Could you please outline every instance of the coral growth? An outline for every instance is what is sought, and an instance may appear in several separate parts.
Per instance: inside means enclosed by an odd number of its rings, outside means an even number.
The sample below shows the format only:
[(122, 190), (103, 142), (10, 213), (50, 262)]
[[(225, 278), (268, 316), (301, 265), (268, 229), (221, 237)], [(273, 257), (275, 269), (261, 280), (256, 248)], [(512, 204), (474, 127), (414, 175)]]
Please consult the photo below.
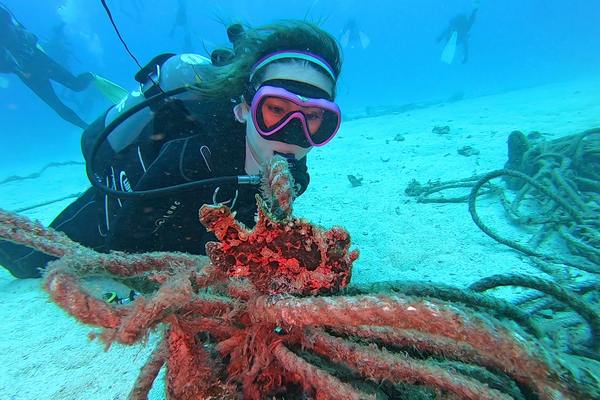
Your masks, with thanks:
[[(162, 324), (164, 336), (141, 371), (129, 399), (145, 399), (160, 369), (166, 366), (167, 399), (258, 399), (275, 397), (328, 399), (421, 398), (456, 399), (593, 398), (593, 389), (578, 381), (555, 354), (517, 325), (462, 302), (415, 294), (396, 288), (344, 288), (349, 282), (352, 264), (358, 254), (350, 249), (349, 235), (341, 228), (325, 230), (291, 216), (293, 178), (281, 164), (272, 164), (265, 174), (269, 180), (262, 192), (267, 200), (258, 199), (259, 211), (257, 225), (252, 231), (239, 224), (226, 206), (202, 206), (200, 220), (220, 241), (207, 246), (209, 261), (201, 257), (170, 253), (132, 255), (95, 253), (73, 243), (59, 233), (46, 230), (15, 215), (0, 213), (0, 236), (63, 257), (49, 265), (44, 284), (55, 302), (82, 322), (103, 328), (96, 336), (106, 343), (130, 344), (143, 340), (150, 330)], [(156, 291), (139, 297), (131, 305), (119, 306), (109, 305), (85, 292), (79, 278), (99, 272), (117, 278), (132, 277), (157, 285)]]

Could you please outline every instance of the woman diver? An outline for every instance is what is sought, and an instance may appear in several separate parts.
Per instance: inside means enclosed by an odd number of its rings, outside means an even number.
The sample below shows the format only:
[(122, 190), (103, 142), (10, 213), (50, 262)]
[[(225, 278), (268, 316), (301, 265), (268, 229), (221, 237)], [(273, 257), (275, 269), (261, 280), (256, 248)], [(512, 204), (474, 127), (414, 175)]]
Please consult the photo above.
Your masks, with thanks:
[[(224, 203), (236, 211), (236, 218), (248, 226), (253, 226), (256, 209), (255, 196), (258, 192), (256, 176), (267, 161), (276, 154), (287, 157), (299, 196), (310, 183), (305, 157), (313, 147), (326, 145), (337, 133), (341, 120), (340, 110), (334, 102), (336, 85), (341, 68), (341, 55), (335, 39), (317, 26), (306, 22), (284, 22), (245, 31), (236, 37), (235, 56), (229, 63), (217, 66), (204, 57), (190, 54), (157, 56), (135, 76), (141, 87), (108, 111), (84, 132), (82, 146), (92, 187), (65, 209), (50, 225), (81, 244), (102, 252), (117, 250), (129, 252), (176, 251), (204, 255), (206, 242), (216, 239), (197, 220), (198, 209), (205, 203)], [(40, 271), (52, 257), (8, 242), (0, 242), (0, 263), (18, 278), (40, 277)]]

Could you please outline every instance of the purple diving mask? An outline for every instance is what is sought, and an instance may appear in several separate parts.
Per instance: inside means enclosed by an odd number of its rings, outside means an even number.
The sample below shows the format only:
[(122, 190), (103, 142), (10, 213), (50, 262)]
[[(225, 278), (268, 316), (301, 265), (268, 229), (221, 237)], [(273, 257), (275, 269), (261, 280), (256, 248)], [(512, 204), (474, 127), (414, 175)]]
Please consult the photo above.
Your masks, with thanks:
[(252, 98), (251, 107), (252, 118), (257, 131), (263, 138), (300, 146), (306, 148), (313, 146), (322, 146), (326, 144), (336, 135), (341, 123), (341, 115), (339, 107), (334, 102), (321, 98), (308, 98), (289, 91), (280, 87), (264, 85), (260, 87)]

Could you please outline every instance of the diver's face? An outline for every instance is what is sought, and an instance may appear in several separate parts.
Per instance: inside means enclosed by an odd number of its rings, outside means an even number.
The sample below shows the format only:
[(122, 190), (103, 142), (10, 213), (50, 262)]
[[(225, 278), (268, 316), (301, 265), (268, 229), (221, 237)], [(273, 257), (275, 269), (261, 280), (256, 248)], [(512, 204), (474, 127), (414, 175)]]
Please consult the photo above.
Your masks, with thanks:
[[(313, 147), (305, 148), (295, 145), (273, 140), (268, 140), (262, 137), (256, 130), (248, 103), (243, 103), (236, 106), (234, 110), (237, 119), (241, 122), (246, 123), (246, 140), (247, 146), (253, 158), (259, 165), (263, 165), (272, 158), (275, 152), (287, 154), (293, 154), (296, 159), (302, 159)], [(258, 85), (263, 82), (276, 79), (293, 80), (303, 82), (319, 88), (331, 95), (334, 88), (334, 83), (329, 77), (311, 65), (303, 61), (294, 60), (292, 61), (274, 63), (265, 67), (265, 70), (262, 81)]]

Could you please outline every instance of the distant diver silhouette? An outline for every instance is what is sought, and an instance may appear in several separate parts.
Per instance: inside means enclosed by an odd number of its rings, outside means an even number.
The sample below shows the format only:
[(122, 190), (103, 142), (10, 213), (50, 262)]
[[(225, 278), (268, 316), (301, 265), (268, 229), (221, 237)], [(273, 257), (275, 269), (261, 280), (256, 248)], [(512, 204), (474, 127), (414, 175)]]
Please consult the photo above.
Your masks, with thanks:
[(58, 98), (49, 80), (57, 82), (74, 91), (79, 92), (88, 87), (95, 77), (90, 72), (75, 76), (47, 55), (38, 44), (38, 38), (15, 19), (13, 15), (4, 5), (0, 4), (0, 73), (14, 73), (41, 99), (53, 109), (65, 120), (84, 129), (89, 125)]
[(354, 48), (359, 47), (364, 49), (370, 45), (370, 39), (364, 32), (360, 30), (357, 23), (355, 19), (350, 19), (346, 24), (342, 30), (340, 37), (340, 43), (343, 48)]
[(177, 6), (175, 19), (171, 27), (170, 33), (170, 37), (174, 36), (175, 32), (178, 28), (182, 30), (184, 38), (184, 42), (183, 47), (184, 52), (192, 52), (193, 49), (191, 37), (191, 33), (189, 28), (188, 19), (187, 7), (184, 0), (178, 0), (178, 6)]
[(475, 21), (478, 10), (476, 7), (468, 17), (466, 14), (458, 14), (449, 21), (448, 25), (437, 38), (438, 43), (443, 41), (445, 45), (440, 57), (441, 61), (447, 64), (453, 63), (455, 57), (457, 45), (462, 47), (463, 55), (462, 64), (467, 63), (469, 56), (469, 33)]

